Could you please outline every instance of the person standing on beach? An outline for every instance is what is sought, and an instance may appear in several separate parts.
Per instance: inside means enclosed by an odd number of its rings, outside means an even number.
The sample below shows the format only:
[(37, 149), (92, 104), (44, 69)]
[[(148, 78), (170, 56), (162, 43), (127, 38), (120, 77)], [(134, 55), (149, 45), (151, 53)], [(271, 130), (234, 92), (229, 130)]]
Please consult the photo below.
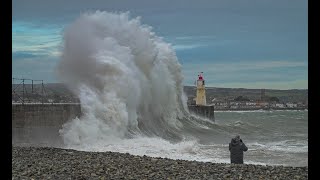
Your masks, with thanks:
[(248, 150), (248, 149), (245, 144), (241, 140), (239, 135), (238, 135), (234, 138), (232, 138), (231, 142), (229, 144), (229, 149), (230, 153), (231, 163), (238, 164), (243, 164), (243, 152)]

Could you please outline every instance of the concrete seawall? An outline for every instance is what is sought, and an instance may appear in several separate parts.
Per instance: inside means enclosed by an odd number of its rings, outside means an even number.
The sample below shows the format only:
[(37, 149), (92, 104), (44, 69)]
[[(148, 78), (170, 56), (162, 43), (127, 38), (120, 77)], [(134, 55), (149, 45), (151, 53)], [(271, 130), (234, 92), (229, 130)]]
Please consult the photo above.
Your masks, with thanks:
[(80, 104), (46, 104), (12, 104), (12, 144), (21, 144), (25, 143), (30, 144), (44, 144), (58, 146), (62, 142), (59, 135), (59, 131), (64, 123), (73, 118), (81, 116), (81, 108)]
[(201, 117), (207, 118), (213, 121), (215, 121), (214, 114), (214, 106), (201, 106), (193, 105), (189, 105), (188, 107), (190, 112), (197, 115)]
[(12, 128), (37, 127), (59, 127), (70, 119), (72, 119), (76, 117), (80, 117), (81, 113), (81, 108), (80, 104), (12, 104)]
[[(81, 116), (81, 105), (78, 103), (58, 103), (60, 104), (42, 103), (37, 104), (31, 103), (27, 103), (23, 104), (12, 104), (12, 143), (18, 145), (36, 145), (53, 146), (58, 147), (62, 144), (62, 140), (59, 134), (59, 130), (61, 129), (63, 124), (70, 120)], [(188, 106), (190, 112), (200, 116), (208, 118), (214, 121), (214, 106)]]

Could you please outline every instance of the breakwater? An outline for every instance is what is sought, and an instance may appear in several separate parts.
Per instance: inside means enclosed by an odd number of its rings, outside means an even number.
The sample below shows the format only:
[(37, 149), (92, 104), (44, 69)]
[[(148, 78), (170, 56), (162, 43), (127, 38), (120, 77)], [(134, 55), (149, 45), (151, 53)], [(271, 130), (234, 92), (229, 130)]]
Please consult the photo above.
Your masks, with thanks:
[[(81, 105), (78, 103), (17, 103), (12, 105), (12, 143), (17, 144), (26, 143), (24, 144), (47, 145), (60, 146), (62, 143), (59, 133), (60, 128), (61, 129), (63, 124), (70, 120), (81, 116)], [(190, 112), (203, 117), (210, 119), (214, 121), (214, 106), (188, 106)]]
[(214, 106), (202, 106), (192, 105), (188, 105), (188, 108), (190, 112), (197, 115), (202, 117), (207, 118), (214, 121), (215, 120), (214, 115)]
[(27, 103), (23, 104), (12, 104), (12, 128), (34, 127), (38, 127), (42, 126), (46, 127), (50, 126), (51, 127), (59, 127), (67, 121), (72, 118), (79, 117), (81, 116), (81, 105), (77, 103), (61, 103), (57, 104), (47, 103)]
[(81, 116), (81, 105), (77, 103), (61, 103), (57, 104), (45, 103), (26, 103), (22, 104), (12, 104), (12, 143), (19, 143), (38, 144), (45, 143), (53, 145), (57, 145), (62, 142), (59, 136), (59, 131), (64, 123), (73, 118)]
[[(80, 117), (82, 113), (81, 112), (81, 105), (78, 103), (23, 103), (17, 103), (12, 105), (12, 128), (17, 129), (15, 128), (38, 127), (55, 127), (59, 128), (67, 121), (76, 117)], [(214, 106), (195, 106), (189, 105), (188, 107), (190, 112), (196, 114), (200, 116), (209, 118), (214, 120)]]

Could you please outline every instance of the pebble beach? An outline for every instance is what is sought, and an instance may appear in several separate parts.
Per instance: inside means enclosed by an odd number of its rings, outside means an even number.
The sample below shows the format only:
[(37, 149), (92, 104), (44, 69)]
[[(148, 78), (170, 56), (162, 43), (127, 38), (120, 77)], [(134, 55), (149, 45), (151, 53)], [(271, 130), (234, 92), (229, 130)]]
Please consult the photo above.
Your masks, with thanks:
[(308, 179), (308, 167), (269, 166), (245, 164), (241, 165), (231, 164), (202, 162), (181, 160), (175, 160), (164, 158), (156, 158), (144, 156), (135, 156), (127, 153), (109, 152), (88, 152), (66, 149), (43, 147), (12, 147), (12, 179), (95, 179), (99, 180), (108, 179)]

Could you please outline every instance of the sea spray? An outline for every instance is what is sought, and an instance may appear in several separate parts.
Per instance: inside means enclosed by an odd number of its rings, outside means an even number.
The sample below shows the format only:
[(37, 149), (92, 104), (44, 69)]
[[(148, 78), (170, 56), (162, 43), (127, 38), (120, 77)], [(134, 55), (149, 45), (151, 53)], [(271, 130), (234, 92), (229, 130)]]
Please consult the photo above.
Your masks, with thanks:
[(83, 116), (72, 120), (64, 125), (60, 132), (66, 146), (79, 145), (86, 145), (96, 143), (108, 143), (116, 140), (142, 136), (157, 137), (171, 139), (182, 139), (179, 130), (183, 126), (180, 120), (187, 116), (186, 98), (183, 92), (181, 66), (171, 45), (164, 42), (161, 38), (157, 37), (150, 26), (142, 25), (139, 17), (130, 19), (129, 13), (113, 13), (97, 11), (98, 12), (83, 14), (73, 23), (64, 30), (64, 42), (61, 60), (58, 66), (59, 77), (74, 93), (78, 95), (81, 102)]

